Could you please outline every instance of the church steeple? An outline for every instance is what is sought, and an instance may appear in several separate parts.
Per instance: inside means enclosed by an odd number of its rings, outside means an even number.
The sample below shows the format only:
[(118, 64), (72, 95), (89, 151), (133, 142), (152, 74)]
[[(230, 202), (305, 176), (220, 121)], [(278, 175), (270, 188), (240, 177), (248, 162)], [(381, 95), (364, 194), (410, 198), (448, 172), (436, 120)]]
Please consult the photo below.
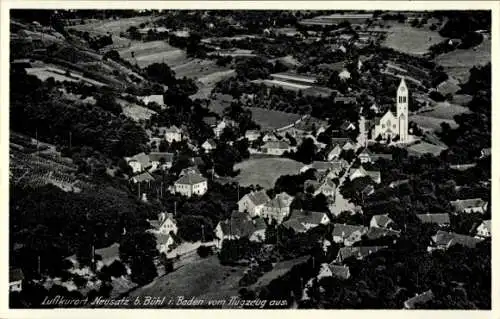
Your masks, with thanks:
[(397, 116), (399, 123), (399, 130), (400, 140), (403, 142), (407, 142), (408, 136), (408, 112), (409, 94), (407, 86), (404, 78), (402, 76), (400, 84), (397, 91)]

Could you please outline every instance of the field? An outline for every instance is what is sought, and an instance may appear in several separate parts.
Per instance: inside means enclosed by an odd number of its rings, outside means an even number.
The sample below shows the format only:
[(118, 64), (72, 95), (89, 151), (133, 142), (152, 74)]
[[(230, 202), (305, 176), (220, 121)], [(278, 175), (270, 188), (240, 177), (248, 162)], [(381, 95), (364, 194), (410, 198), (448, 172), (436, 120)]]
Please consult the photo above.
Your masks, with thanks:
[(99, 86), (103, 86), (104, 84), (100, 82), (87, 78), (73, 72), (70, 73), (70, 75), (66, 75), (65, 70), (64, 70), (49, 66), (43, 66), (45, 67), (26, 68), (26, 72), (37, 77), (42, 81), (44, 81), (51, 77), (53, 77), (55, 81), (63, 81), (78, 82), (82, 81), (94, 85)]
[(257, 159), (250, 159), (240, 163), (237, 163), (234, 167), (235, 170), (241, 170), (239, 175), (234, 178), (241, 186), (259, 185), (267, 189), (272, 188), (277, 179), (282, 175), (292, 175), (297, 174), (300, 169), (305, 165), (301, 163), (287, 158), (261, 158)]
[(225, 67), (218, 66), (215, 61), (211, 60), (195, 59), (191, 59), (185, 63), (172, 66), (171, 68), (175, 71), (177, 77), (181, 78), (185, 77), (199, 80), (208, 85), (214, 82), (220, 81), (219, 77), (220, 77), (219, 73), (224, 76), (229, 70), (231, 74), (235, 72)]
[[(185, 51), (171, 46), (165, 41), (158, 40), (160, 41), (140, 42), (135, 42), (130, 46), (119, 51), (120, 56), (133, 64), (137, 63), (142, 68), (154, 63), (159, 63), (163, 62), (171, 66), (174, 65), (179, 65), (185, 63), (187, 59)], [(131, 57), (133, 53), (135, 57)]]
[(387, 36), (383, 44), (385, 46), (401, 52), (416, 55), (422, 55), (427, 52), (429, 47), (444, 40), (444, 38), (440, 36), (438, 32), (429, 30), (427, 27), (417, 28), (412, 27), (408, 24), (403, 24), (395, 22), (390, 22), (391, 28), (382, 30), (387, 31)]
[(267, 272), (263, 276), (259, 278), (257, 282), (251, 286), (252, 288), (261, 287), (266, 287), (271, 281), (280, 277), (284, 275), (290, 271), (294, 266), (302, 264), (306, 262), (311, 256), (304, 256), (289, 260), (278, 262), (271, 271)]
[(222, 115), (225, 108), (229, 106), (230, 106), (231, 102), (233, 99), (231, 95), (223, 94), (217, 94), (216, 93), (215, 98), (210, 99), (210, 103), (208, 107), (210, 111), (211, 111), (220, 115)]
[(410, 154), (421, 155), (425, 155), (423, 154), (430, 153), (434, 155), (434, 156), (438, 156), (442, 151), (446, 149), (446, 147), (439, 146), (424, 142), (420, 142), (422, 143), (412, 145), (407, 149)]
[(186, 299), (193, 297), (197, 299), (219, 299), (228, 298), (232, 296), (238, 296), (239, 287), (238, 282), (242, 278), (244, 269), (243, 267), (236, 267), (224, 266), (219, 263), (217, 256), (214, 255), (204, 259), (197, 258), (193, 261), (162, 277), (161, 277), (151, 284), (133, 291), (129, 296), (133, 298), (139, 296), (156, 296), (160, 297), (164, 296), (176, 298), (181, 295)]
[(136, 121), (144, 120), (149, 119), (153, 114), (157, 113), (145, 107), (135, 104), (122, 100), (117, 100), (117, 101), (122, 107), (124, 115)]
[(255, 122), (260, 125), (263, 130), (274, 129), (280, 128), (288, 125), (298, 120), (302, 116), (298, 114), (289, 113), (278, 111), (261, 108), (252, 107), (253, 108), (249, 108), (252, 113), (252, 117)]
[(142, 23), (151, 23), (162, 17), (142, 16), (127, 18), (121, 18), (117, 20), (110, 19), (104, 20), (93, 20), (92, 22), (80, 25), (71, 26), (72, 29), (83, 31), (87, 31), (98, 32), (103, 34), (110, 33), (114, 35), (118, 35), (122, 32), (126, 32), (129, 27), (134, 26), (138, 27)]
[(457, 124), (454, 120), (454, 116), (459, 114), (468, 112), (468, 108), (455, 104), (453, 104), (446, 102), (436, 104), (432, 111), (420, 113), (418, 115), (414, 115), (410, 116), (410, 121), (413, 121), (423, 128), (428, 130), (441, 131), (441, 122), (446, 122), (453, 128), (457, 127)]
[(463, 50), (459, 49), (439, 56), (435, 59), (435, 62), (443, 66), (448, 75), (456, 79), (461, 83), (467, 82), (469, 75), (469, 71), (473, 66), (480, 65), (484, 65), (491, 61), (491, 40), (486, 37), (480, 45), (472, 49)]

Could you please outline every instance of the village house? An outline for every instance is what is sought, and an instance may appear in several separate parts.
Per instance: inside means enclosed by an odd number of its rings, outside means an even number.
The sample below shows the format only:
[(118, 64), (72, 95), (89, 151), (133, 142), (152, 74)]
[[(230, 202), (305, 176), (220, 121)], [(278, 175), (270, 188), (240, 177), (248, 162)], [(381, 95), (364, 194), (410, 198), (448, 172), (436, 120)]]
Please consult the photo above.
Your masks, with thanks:
[(319, 280), (326, 277), (335, 277), (339, 279), (345, 280), (349, 279), (351, 275), (349, 267), (344, 265), (338, 265), (334, 263), (322, 263), (321, 267), (317, 276), (318, 281)]
[(152, 172), (158, 169), (162, 169), (163, 170), (172, 168), (174, 155), (173, 153), (161, 152), (152, 152), (148, 154), (151, 167), (149, 171)]
[(283, 191), (282, 193), (278, 194), (271, 200), (266, 203), (262, 209), (261, 216), (266, 219), (270, 220), (274, 219), (280, 224), (284, 219), (290, 215), (290, 207), (295, 197), (289, 195)]
[(423, 305), (429, 302), (434, 299), (433, 291), (429, 290), (423, 293), (419, 294), (418, 294), (411, 298), (407, 299), (404, 303), (404, 309), (415, 309), (417, 305)]
[[(105, 266), (109, 266), (114, 262), (118, 260), (119, 261), (120, 260), (119, 249), (120, 245), (116, 242), (106, 247), (100, 248), (95, 250), (94, 255), (100, 257), (96, 264), (96, 269), (99, 270), (103, 267)], [(75, 258), (76, 260), (76, 255)]]
[(485, 201), (480, 198), (472, 198), (474, 199), (457, 200), (449, 202), (454, 209), (456, 213), (481, 213), (483, 214), (487, 212), (488, 202)]
[(392, 156), (391, 154), (373, 153), (366, 148), (358, 155), (358, 159), (359, 158), (361, 163), (373, 163), (377, 161), (379, 159), (392, 160)]
[(402, 185), (409, 184), (409, 179), (402, 179), (400, 180), (396, 180), (391, 182), (389, 185), (390, 188), (396, 188)]
[(178, 229), (177, 224), (174, 218), (172, 213), (168, 213), (162, 212), (158, 214), (158, 219), (156, 220), (148, 220), (149, 223), (151, 227), (152, 227), (150, 231), (154, 233), (170, 234), (170, 232), (177, 234)]
[(399, 237), (400, 235), (400, 231), (395, 230), (387, 228), (372, 227), (371, 226), (366, 234), (366, 238), (369, 240), (374, 240), (383, 238), (388, 237)]
[(349, 179), (352, 181), (357, 178), (365, 177), (367, 176), (371, 178), (375, 183), (380, 184), (381, 182), (381, 176), (379, 171), (370, 171), (366, 170), (361, 166), (358, 168), (352, 168), (350, 172), (349, 173)]
[(327, 160), (330, 161), (334, 160), (335, 159), (339, 158), (340, 155), (342, 151), (342, 147), (338, 144), (333, 145), (327, 154)]
[(304, 192), (310, 192), (315, 196), (321, 193), (322, 194), (326, 197), (328, 198), (332, 198), (335, 196), (336, 186), (334, 182), (330, 179), (326, 178), (323, 181), (307, 180), (304, 183)]
[(245, 138), (248, 139), (249, 142), (252, 142), (260, 138), (260, 132), (257, 130), (247, 130), (245, 133)]
[(385, 228), (391, 228), (391, 226), (395, 225), (394, 221), (387, 215), (389, 214), (383, 214), (379, 215), (373, 215), (370, 221), (370, 227)]
[(491, 148), (483, 148), (481, 151), (480, 159), (481, 158), (487, 158), (485, 157), (491, 156)]
[(202, 145), (203, 150), (204, 148), (205, 153), (209, 153), (214, 150), (215, 150), (217, 146), (214, 140), (212, 139), (207, 139)]
[(252, 241), (261, 242), (265, 240), (265, 236), (266, 222), (261, 218), (252, 219), (248, 214), (239, 212), (233, 212), (230, 218), (219, 222), (215, 229), (215, 235), (217, 239), (216, 247), (221, 248), (224, 240), (233, 240), (241, 238), (248, 238)]
[(450, 224), (450, 219), (449, 214), (445, 213), (441, 213), (433, 214), (428, 213), (426, 214), (418, 214), (416, 215), (419, 220), (424, 224), (434, 224), (444, 228), (444, 227), (448, 227)]
[(349, 121), (345, 121), (340, 127), (341, 130), (345, 132), (352, 131), (356, 129), (356, 125), (353, 123)]
[(374, 194), (375, 193), (375, 189), (373, 185), (371, 184), (367, 185), (363, 188), (361, 192), (362, 198), (363, 199), (368, 197)]
[(285, 228), (293, 229), (297, 233), (302, 233), (306, 232), (310, 229), (314, 228), (320, 225), (326, 225), (330, 223), (330, 220), (326, 212), (320, 212), (300, 210), (294, 210), (291, 214), (290, 218), (282, 223)]
[(131, 177), (129, 180), (129, 182), (131, 182), (135, 184), (140, 183), (149, 183), (155, 180), (153, 176), (148, 172), (145, 172), (141, 173)]
[(285, 152), (290, 151), (293, 149), (287, 142), (281, 141), (270, 141), (263, 145), (262, 147), (262, 151), (267, 154), (280, 156), (284, 154)]
[(342, 172), (349, 166), (349, 163), (343, 159), (339, 160), (335, 160), (330, 162), (330, 166), (329, 171), (327, 175), (327, 178), (333, 179), (339, 177)]
[(455, 233), (451, 232), (446, 232), (438, 229), (436, 235), (432, 236), (431, 243), (427, 250), (430, 252), (437, 249), (441, 250), (445, 250), (457, 244), (469, 248), (475, 248), (477, 244), (483, 241), (483, 239)]
[(182, 141), (183, 138), (181, 129), (174, 125), (165, 130), (165, 140), (170, 143), (174, 142), (174, 141), (178, 142)]
[(23, 288), (22, 287), (22, 283), (24, 279), (24, 275), (22, 270), (19, 268), (15, 268), (13, 269), (9, 269), (9, 291), (12, 292), (21, 292)]
[(127, 164), (132, 168), (132, 172), (134, 173), (138, 173), (143, 171), (151, 167), (150, 157), (143, 152), (130, 157), (126, 157), (124, 158)]
[(404, 78), (401, 78), (400, 84), (397, 90), (396, 105), (397, 113), (395, 115), (389, 110), (381, 117), (375, 125), (372, 132), (372, 137), (376, 138), (380, 137), (382, 140), (393, 139), (397, 136), (402, 143), (406, 143), (409, 141), (408, 136), (408, 116), (409, 92)]
[(188, 174), (197, 174), (201, 175), (201, 173), (198, 168), (197, 166), (192, 166), (190, 167), (189, 167), (182, 169), (180, 173), (179, 172), (179, 177), (181, 177)]
[(156, 247), (160, 254), (163, 254), (161, 253), (167, 254), (172, 248), (172, 247), (175, 243), (174, 239), (173, 238), (170, 234), (160, 233), (156, 233), (155, 235), (156, 243)]
[(265, 204), (270, 201), (270, 199), (264, 190), (259, 191), (253, 191), (243, 196), (238, 202), (238, 212), (247, 212), (252, 218), (256, 216), (260, 216)]
[(334, 227), (332, 233), (333, 241), (336, 243), (342, 243), (347, 246), (350, 246), (355, 243), (361, 240), (363, 236), (368, 232), (368, 227), (360, 225), (335, 224), (334, 224)]
[(335, 145), (339, 145), (342, 151), (343, 150), (345, 151), (350, 150), (356, 150), (357, 146), (355, 142), (350, 138), (346, 137), (333, 137), (335, 138), (331, 138), (331, 144), (334, 148)]
[(185, 175), (181, 176), (174, 184), (175, 192), (183, 195), (187, 197), (192, 197), (190, 196), (196, 195), (201, 196), (207, 192), (208, 186), (207, 179), (201, 175), (196, 173), (192, 173), (190, 172)]
[(335, 258), (336, 263), (343, 263), (346, 259), (351, 258), (355, 258), (360, 260), (383, 249), (387, 249), (387, 246), (356, 246), (352, 247), (343, 247), (339, 249), (336, 259)]
[(277, 141), (279, 140), (275, 133), (271, 132), (266, 133), (263, 137), (262, 140), (262, 141), (266, 143), (266, 142), (273, 141)]
[(491, 220), (484, 220), (476, 229), (476, 236), (479, 237), (483, 238), (487, 238), (491, 237)]
[(342, 104), (348, 105), (351, 104), (356, 104), (357, 102), (356, 97), (352, 96), (336, 96), (334, 99), (334, 103), (337, 104), (337, 103)]

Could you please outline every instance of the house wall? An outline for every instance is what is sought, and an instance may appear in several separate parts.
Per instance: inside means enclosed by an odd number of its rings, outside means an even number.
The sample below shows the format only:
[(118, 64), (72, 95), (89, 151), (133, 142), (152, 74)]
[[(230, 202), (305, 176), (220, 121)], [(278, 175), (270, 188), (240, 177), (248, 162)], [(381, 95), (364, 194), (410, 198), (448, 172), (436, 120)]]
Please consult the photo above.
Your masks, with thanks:
[(175, 234), (177, 234), (178, 229), (175, 223), (169, 218), (163, 223), (159, 230), (159, 232), (164, 234), (168, 234), (172, 231)]
[(245, 195), (238, 203), (238, 211), (240, 212), (244, 212), (246, 211), (252, 218), (255, 214), (255, 207), (256, 207), (252, 201)]
[(142, 166), (139, 162), (135, 161), (129, 161), (128, 164), (132, 169), (133, 173), (137, 173), (142, 171)]
[(166, 141), (170, 143), (174, 141), (178, 141), (178, 142), (182, 140), (182, 136), (181, 133), (166, 132), (165, 137)]

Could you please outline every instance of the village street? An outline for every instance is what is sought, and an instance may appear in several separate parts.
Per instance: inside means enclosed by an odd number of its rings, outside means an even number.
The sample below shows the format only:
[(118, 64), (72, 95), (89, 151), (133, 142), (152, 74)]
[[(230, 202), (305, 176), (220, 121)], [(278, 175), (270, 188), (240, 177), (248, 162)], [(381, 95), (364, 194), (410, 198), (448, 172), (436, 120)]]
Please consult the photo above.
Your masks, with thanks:
[(345, 172), (339, 179), (339, 183), (335, 191), (335, 202), (329, 207), (330, 211), (334, 216), (338, 215), (343, 211), (354, 211), (355, 209), (355, 205), (348, 200), (343, 197), (340, 191), (340, 189), (342, 186), (345, 180), (349, 174), (349, 172), (354, 162), (354, 159), (349, 165)]

